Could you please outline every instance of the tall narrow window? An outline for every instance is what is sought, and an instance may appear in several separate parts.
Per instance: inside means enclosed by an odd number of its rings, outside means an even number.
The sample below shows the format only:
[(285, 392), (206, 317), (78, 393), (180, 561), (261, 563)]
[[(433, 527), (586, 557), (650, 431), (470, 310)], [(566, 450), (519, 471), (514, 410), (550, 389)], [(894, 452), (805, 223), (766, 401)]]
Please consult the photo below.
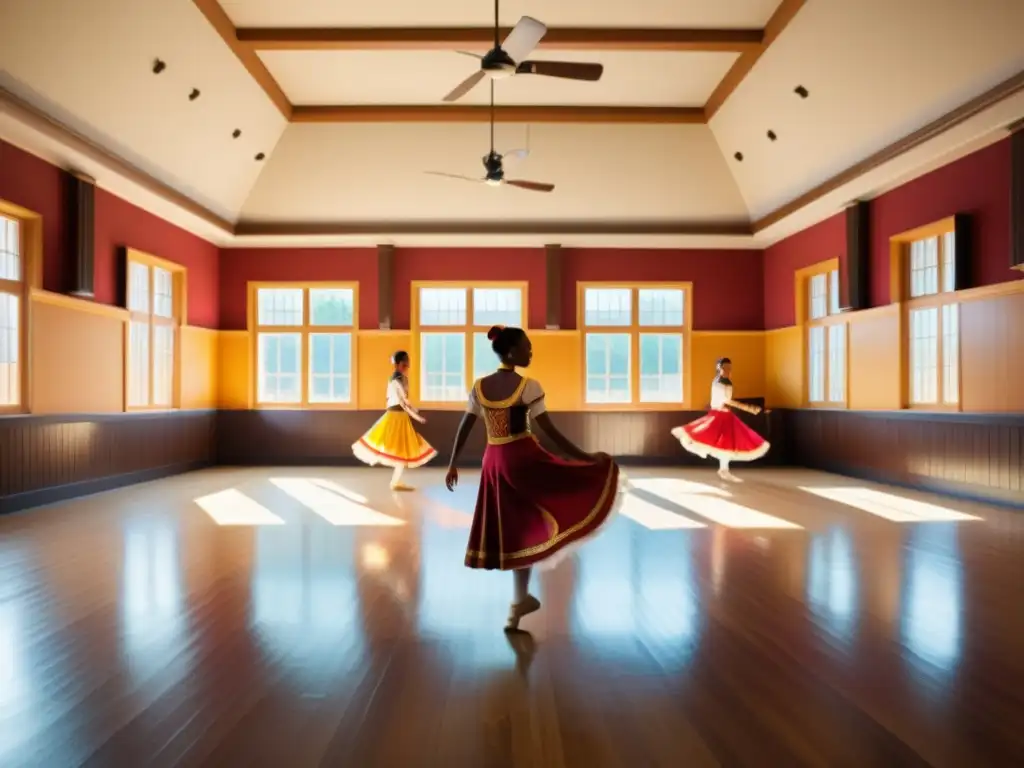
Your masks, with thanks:
[(630, 286), (587, 284), (581, 286), (581, 318), (584, 335), (584, 399), (587, 404), (603, 406), (668, 403), (682, 404), (685, 400), (684, 364), (689, 331), (687, 316), (689, 285), (654, 285), (638, 284)]
[(413, 318), (414, 332), (418, 338), (419, 380), (413, 384), (418, 387), (419, 401), (427, 403), (464, 403), (468, 389), (473, 380), (493, 372), (498, 365), (486, 333), (494, 325), (522, 327), (525, 315), (526, 287), (522, 284), (481, 283), (477, 284), (413, 284), (415, 314)]
[(807, 339), (807, 397), (809, 404), (823, 406), (844, 404), (846, 400), (846, 324), (840, 313), (839, 288), (839, 271), (832, 261), (808, 268), (803, 281), (806, 293), (806, 314), (803, 319), (806, 325)]
[(351, 406), (354, 402), (354, 336), (357, 316), (355, 287), (348, 284), (252, 284), (250, 296), (254, 302), (256, 389), (257, 405), (265, 407), (301, 407), (324, 408)]
[(172, 408), (177, 406), (177, 389), (179, 330), (182, 319), (185, 272), (179, 265), (129, 249), (127, 267), (127, 306), (129, 313), (127, 356), (127, 404), (130, 409)]
[(21, 225), (18, 219), (0, 215), (0, 408), (16, 408), (21, 405), (22, 361), (22, 317), (24, 289)]

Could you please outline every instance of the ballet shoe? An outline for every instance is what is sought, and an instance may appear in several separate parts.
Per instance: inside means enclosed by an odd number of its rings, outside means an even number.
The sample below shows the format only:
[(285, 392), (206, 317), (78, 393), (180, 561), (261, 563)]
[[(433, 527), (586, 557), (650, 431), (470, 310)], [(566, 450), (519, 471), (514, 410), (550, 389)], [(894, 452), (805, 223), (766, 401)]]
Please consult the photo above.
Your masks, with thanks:
[(506, 631), (514, 631), (518, 629), (520, 620), (527, 615), (536, 611), (541, 607), (540, 601), (535, 597), (531, 595), (527, 595), (525, 599), (518, 603), (512, 604), (507, 622), (505, 627)]
[(743, 481), (739, 478), (731, 474), (730, 470), (720, 469), (718, 471), (718, 475), (722, 480), (733, 483), (742, 483)]
[(406, 492), (415, 490), (414, 487), (405, 484), (400, 482), (398, 483), (391, 484), (390, 489), (397, 492)]

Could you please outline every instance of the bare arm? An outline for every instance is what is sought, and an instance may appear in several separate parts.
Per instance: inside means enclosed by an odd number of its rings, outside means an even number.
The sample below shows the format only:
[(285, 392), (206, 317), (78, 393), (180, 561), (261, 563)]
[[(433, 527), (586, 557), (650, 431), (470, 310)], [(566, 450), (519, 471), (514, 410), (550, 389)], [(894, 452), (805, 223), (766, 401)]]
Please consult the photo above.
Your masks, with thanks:
[(420, 415), (417, 409), (413, 407), (407, 398), (403, 387), (398, 387), (398, 396), (401, 407), (414, 419), (422, 423), (426, 422), (425, 418)]
[(545, 411), (534, 417), (535, 421), (551, 439), (562, 453), (571, 458), (581, 461), (590, 462), (594, 462), (594, 456), (583, 451), (559, 431), (552, 421), (549, 414)]
[(757, 406), (747, 404), (730, 399), (725, 402), (728, 407), (742, 410), (755, 415), (761, 412), (761, 408)]
[(477, 416), (469, 411), (464, 413), (456, 434), (452, 451), (449, 463), (449, 470), (455, 467), (458, 458), (477, 420)]

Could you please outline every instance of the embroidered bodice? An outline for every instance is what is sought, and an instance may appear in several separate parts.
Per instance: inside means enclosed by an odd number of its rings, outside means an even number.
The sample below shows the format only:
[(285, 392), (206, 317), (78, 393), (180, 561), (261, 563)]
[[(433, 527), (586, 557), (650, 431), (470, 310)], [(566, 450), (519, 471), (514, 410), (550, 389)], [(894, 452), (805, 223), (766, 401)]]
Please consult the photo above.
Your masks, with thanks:
[(524, 377), (510, 396), (502, 400), (494, 401), (487, 399), (483, 393), (480, 380), (475, 381), (470, 393), (467, 410), (484, 420), (489, 444), (501, 444), (531, 436), (530, 418), (537, 416), (546, 411), (543, 388), (536, 381)]
[(731, 380), (723, 377), (719, 377), (713, 382), (711, 390), (711, 399), (710, 408), (713, 410), (726, 410), (726, 403), (732, 399), (733, 391), (733, 386)]
[(393, 408), (401, 407), (403, 399), (408, 399), (407, 390), (407, 383), (405, 377), (397, 371), (388, 382), (386, 398), (386, 408)]

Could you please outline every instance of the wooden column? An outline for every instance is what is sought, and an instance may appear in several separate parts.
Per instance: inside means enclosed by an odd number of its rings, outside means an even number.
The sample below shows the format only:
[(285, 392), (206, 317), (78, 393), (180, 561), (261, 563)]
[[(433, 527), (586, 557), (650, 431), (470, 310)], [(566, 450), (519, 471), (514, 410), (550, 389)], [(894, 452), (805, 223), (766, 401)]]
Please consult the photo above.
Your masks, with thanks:
[(954, 290), (963, 290), (972, 287), (972, 261), (973, 243), (972, 220), (969, 214), (957, 213), (954, 218), (954, 231), (955, 269), (954, 284)]
[(382, 330), (392, 330), (393, 279), (394, 245), (379, 244), (377, 248), (378, 305), (378, 327)]
[(550, 244), (545, 246), (546, 284), (546, 329), (553, 330), (560, 329), (561, 325), (562, 268), (561, 249), (560, 244)]
[(871, 246), (870, 237), (870, 203), (866, 201), (859, 201), (846, 208), (846, 256), (840, 259), (840, 309), (854, 311), (868, 308), (870, 304), (869, 295), (869, 276)]
[(1024, 120), (1017, 123), (1011, 136), (1011, 233), (1010, 266), (1015, 269), (1024, 270)]
[(73, 255), (73, 279), (70, 287), (72, 295), (90, 299), (94, 297), (94, 236), (95, 214), (95, 181), (90, 177), (69, 170), (68, 189), (68, 220), (70, 224), (68, 231), (70, 251)]

